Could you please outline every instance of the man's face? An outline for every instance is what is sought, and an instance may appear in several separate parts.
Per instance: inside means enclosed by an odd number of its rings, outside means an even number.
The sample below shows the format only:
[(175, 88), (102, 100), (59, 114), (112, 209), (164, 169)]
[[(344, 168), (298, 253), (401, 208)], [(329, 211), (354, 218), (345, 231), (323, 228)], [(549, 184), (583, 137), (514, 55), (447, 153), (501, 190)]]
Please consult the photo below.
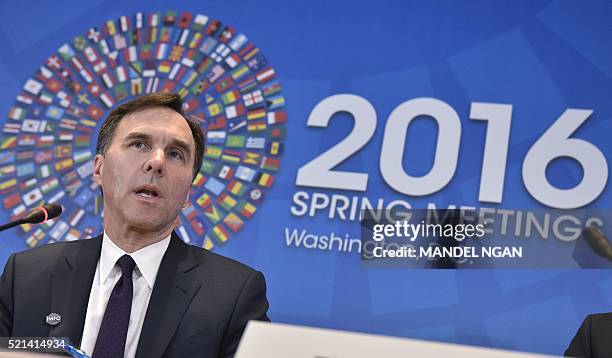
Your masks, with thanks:
[(121, 120), (114, 133), (111, 144), (103, 156), (99, 154), (94, 158), (94, 179), (103, 188), (105, 225), (134, 229), (145, 232), (160, 232), (173, 227), (180, 211), (186, 203), (193, 178), (192, 173), (195, 151), (194, 140), (187, 122), (180, 114), (166, 107), (149, 107), (127, 115)]

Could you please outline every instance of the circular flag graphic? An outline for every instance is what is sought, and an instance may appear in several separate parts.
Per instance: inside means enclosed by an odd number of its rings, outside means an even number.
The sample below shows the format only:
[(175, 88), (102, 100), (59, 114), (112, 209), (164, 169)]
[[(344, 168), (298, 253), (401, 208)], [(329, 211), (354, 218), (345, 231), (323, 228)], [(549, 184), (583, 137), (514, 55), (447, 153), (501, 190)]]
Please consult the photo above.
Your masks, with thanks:
[(185, 115), (197, 119), (205, 132), (206, 148), (203, 164), (193, 183), (190, 204), (180, 213), (181, 225), (175, 229), (185, 241), (210, 249), (225, 242), (253, 216), (273, 183), (280, 164), (284, 144), (286, 115), (284, 98), (274, 70), (258, 48), (232, 27), (201, 14), (167, 12), (163, 13), (139, 13), (109, 21), (61, 46), (24, 85), (6, 119), (0, 137), (0, 197), (3, 207), (15, 218), (43, 203), (60, 203), (64, 210), (60, 217), (41, 225), (22, 225), (18, 231), (30, 247), (50, 242), (87, 238), (102, 232), (103, 203), (100, 191), (92, 176), (98, 127), (117, 103), (151, 92), (176, 92), (183, 98)]

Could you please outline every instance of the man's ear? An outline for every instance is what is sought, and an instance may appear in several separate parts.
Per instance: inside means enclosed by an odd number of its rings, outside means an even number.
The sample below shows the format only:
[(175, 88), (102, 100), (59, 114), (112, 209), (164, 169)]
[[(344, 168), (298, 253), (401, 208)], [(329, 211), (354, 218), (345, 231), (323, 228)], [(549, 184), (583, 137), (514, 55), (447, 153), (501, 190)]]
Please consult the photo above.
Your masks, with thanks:
[(93, 177), (96, 182), (99, 186), (102, 186), (103, 165), (104, 161), (104, 156), (100, 154), (96, 154), (94, 158), (93, 173)]

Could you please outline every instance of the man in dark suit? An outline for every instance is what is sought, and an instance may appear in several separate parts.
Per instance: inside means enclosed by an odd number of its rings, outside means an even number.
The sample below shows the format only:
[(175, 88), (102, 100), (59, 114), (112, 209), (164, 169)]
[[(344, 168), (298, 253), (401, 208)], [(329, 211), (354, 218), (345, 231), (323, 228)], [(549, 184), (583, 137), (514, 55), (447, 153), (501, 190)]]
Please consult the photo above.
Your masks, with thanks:
[(66, 337), (88, 354), (97, 358), (112, 357), (232, 357), (248, 320), (268, 320), (265, 279), (261, 273), (237, 262), (184, 243), (173, 231), (179, 222), (179, 213), (187, 203), (192, 182), (202, 163), (204, 142), (199, 123), (182, 115), (182, 102), (177, 94), (150, 94), (116, 107), (100, 127), (94, 163), (93, 179), (101, 187), (104, 201), (104, 233), (93, 239), (51, 244), (10, 256), (0, 281), (0, 336), (39, 336)]
[(612, 341), (610, 337), (612, 333), (612, 313), (604, 313), (600, 314), (593, 314), (586, 317), (564, 354), (567, 357), (593, 358), (605, 358), (612, 357)]

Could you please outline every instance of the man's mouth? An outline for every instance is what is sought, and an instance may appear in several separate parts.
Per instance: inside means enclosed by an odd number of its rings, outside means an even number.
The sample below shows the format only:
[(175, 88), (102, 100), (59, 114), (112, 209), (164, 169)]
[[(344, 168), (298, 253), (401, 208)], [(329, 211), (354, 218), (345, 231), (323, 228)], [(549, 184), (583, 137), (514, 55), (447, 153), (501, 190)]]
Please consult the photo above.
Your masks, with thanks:
[(159, 196), (158, 195), (157, 192), (148, 190), (140, 190), (136, 192), (137, 195), (148, 198), (155, 197)]
[(146, 198), (157, 198), (161, 196), (158, 188), (154, 186), (150, 185), (143, 185), (135, 190), (135, 194), (141, 197)]

